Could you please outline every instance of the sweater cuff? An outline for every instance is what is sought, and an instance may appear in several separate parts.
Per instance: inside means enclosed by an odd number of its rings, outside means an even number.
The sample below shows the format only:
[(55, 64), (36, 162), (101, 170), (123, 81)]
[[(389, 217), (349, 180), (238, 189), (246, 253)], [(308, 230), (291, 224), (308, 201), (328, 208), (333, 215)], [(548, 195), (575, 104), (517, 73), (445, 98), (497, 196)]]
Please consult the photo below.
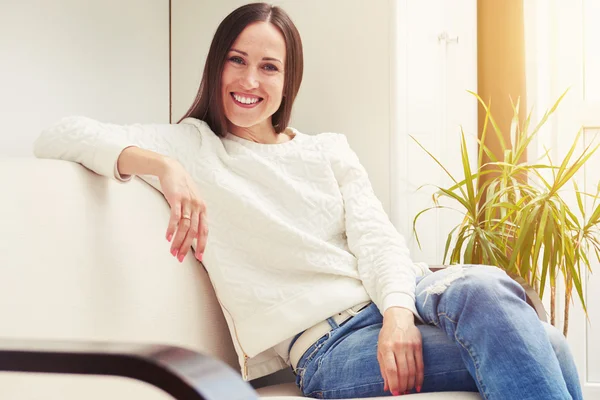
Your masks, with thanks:
[(122, 182), (129, 182), (133, 177), (133, 175), (124, 175), (119, 173), (118, 168), (118, 164), (119, 163), (115, 162), (114, 167), (114, 178)]
[(96, 148), (94, 156), (94, 169), (98, 174), (109, 177), (113, 177), (116, 181), (127, 182), (133, 178), (133, 175), (121, 175), (118, 170), (117, 166), (118, 159), (122, 151), (129, 147), (135, 146), (131, 144), (126, 145), (113, 143), (107, 143)]
[(397, 292), (388, 294), (383, 300), (381, 314), (382, 312), (382, 316), (388, 308), (395, 307), (401, 307), (410, 310), (421, 323), (424, 323), (416, 308), (415, 301), (411, 295), (404, 293)]

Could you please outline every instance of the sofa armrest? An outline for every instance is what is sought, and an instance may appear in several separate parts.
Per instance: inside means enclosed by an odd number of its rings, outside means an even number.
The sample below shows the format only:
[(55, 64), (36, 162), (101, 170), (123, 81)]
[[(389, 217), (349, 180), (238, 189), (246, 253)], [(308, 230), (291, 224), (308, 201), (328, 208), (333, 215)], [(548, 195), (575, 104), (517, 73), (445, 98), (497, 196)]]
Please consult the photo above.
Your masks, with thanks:
[[(509, 276), (521, 285), (524, 289), (526, 293), (527, 299), (527, 303), (535, 310), (537, 314), (539, 319), (544, 322), (548, 322), (547, 317), (547, 313), (543, 304), (537, 293), (522, 277), (510, 274)], [(449, 265), (437, 265), (429, 267), (432, 272), (434, 272), (445, 268)]]
[(209, 356), (174, 346), (78, 341), (56, 341), (0, 339), (0, 371), (71, 374), (104, 375), (127, 377), (146, 382), (168, 393), (176, 399), (183, 400), (220, 400), (224, 399), (247, 400), (256, 400), (258, 396), (250, 385), (242, 380), (236, 372), (223, 362)]

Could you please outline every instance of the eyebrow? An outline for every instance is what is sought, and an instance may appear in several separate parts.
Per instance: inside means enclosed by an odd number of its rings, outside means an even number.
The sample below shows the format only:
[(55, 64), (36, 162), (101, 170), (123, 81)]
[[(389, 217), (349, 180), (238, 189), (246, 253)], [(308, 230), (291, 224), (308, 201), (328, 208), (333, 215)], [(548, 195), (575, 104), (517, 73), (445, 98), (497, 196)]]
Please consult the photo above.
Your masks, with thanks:
[[(283, 65), (283, 63), (278, 59), (270, 57), (263, 57), (262, 60), (270, 61), (274, 61), (278, 62)], [(248, 53), (232, 48), (230, 51), (233, 51), (241, 54), (247, 57), (248, 55)]]

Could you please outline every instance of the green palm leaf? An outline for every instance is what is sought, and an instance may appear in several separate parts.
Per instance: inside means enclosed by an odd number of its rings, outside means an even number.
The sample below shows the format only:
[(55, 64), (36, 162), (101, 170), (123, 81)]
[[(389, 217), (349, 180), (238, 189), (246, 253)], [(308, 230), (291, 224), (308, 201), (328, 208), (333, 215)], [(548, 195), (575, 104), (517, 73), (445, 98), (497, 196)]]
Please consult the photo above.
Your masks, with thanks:
[[(425, 212), (435, 208), (449, 208), (462, 214), (462, 221), (451, 229), (447, 236), (444, 249), (443, 262), (448, 258), (451, 263), (481, 263), (497, 265), (511, 274), (519, 275), (537, 288), (542, 299), (547, 279), (554, 288), (557, 276), (569, 277), (568, 286), (572, 285), (587, 314), (587, 309), (582, 290), (582, 265), (591, 272), (591, 255), (600, 261), (600, 182), (595, 194), (584, 193), (574, 181), (573, 186), (577, 207), (571, 208), (561, 196), (578, 171), (584, 167), (600, 146), (589, 144), (577, 155), (577, 144), (582, 134), (581, 129), (562, 161), (556, 165), (550, 156), (550, 149), (546, 149), (543, 155), (533, 162), (519, 161), (569, 90), (563, 93), (531, 131), (531, 110), (521, 127), (519, 123), (520, 99), (511, 104), (513, 113), (508, 134), (512, 146), (508, 147), (501, 129), (491, 113), (491, 101), (486, 104), (477, 93), (471, 92), (485, 112), (482, 135), (478, 138), (477, 167), (471, 167), (464, 130), (461, 126), (459, 143), (461, 155), (462, 176), (453, 176), (448, 169), (413, 137), (412, 138), (453, 181), (448, 187), (435, 186), (437, 190), (432, 196), (434, 205), (419, 212), (413, 220), (413, 230), (420, 248), (416, 225), (418, 218)], [(496, 154), (484, 143), (490, 125), (501, 146), (500, 154)], [(458, 202), (460, 210), (439, 204), (442, 196)], [(585, 198), (593, 199), (589, 212), (585, 206)]]

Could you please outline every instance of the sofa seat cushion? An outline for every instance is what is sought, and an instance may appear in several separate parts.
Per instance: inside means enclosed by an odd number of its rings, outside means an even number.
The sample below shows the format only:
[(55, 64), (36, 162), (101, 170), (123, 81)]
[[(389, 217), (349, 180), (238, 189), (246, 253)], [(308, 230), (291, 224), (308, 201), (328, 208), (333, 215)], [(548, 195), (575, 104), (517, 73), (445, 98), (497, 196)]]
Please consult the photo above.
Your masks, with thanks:
[[(294, 383), (286, 383), (282, 384), (274, 385), (256, 389), (261, 398), (267, 398), (270, 400), (291, 400), (304, 399), (300, 390)], [(402, 396), (402, 398), (410, 397), (415, 400), (481, 400), (481, 396), (477, 393), (473, 392), (439, 392), (437, 393), (422, 393), (406, 395)], [(385, 397), (369, 398), (372, 399), (389, 399), (389, 396)], [(357, 399), (346, 399), (349, 400), (359, 400)]]

